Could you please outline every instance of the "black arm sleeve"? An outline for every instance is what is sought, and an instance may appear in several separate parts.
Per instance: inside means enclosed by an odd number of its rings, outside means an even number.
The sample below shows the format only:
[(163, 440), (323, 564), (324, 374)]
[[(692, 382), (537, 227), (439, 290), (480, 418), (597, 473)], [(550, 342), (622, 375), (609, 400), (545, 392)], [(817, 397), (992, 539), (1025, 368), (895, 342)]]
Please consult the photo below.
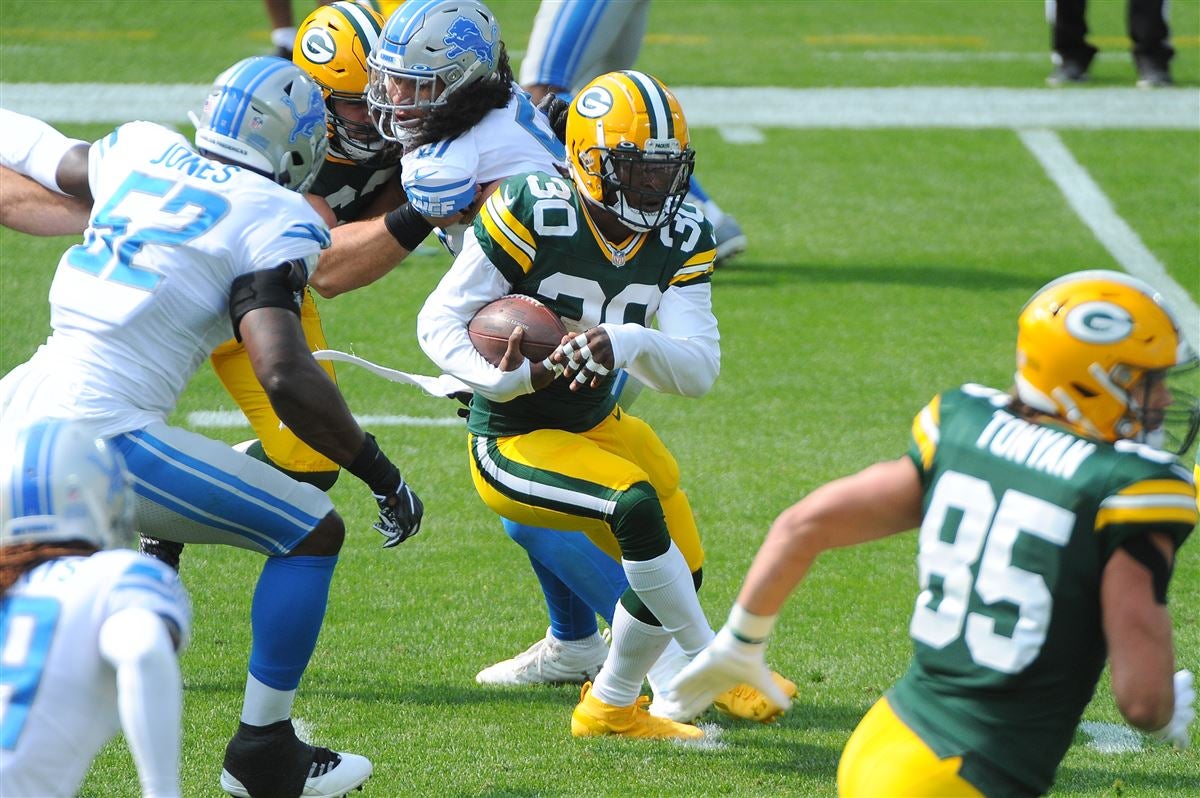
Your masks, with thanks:
[(273, 307), (288, 309), (299, 315), (303, 292), (307, 279), (307, 271), (303, 261), (295, 260), (286, 262), (272, 269), (260, 270), (237, 277), (232, 284), (229, 301), (229, 312), (236, 340), (241, 343), (240, 322), (247, 313), (258, 308)]
[(1174, 568), (1168, 561), (1159, 548), (1152, 543), (1148, 535), (1142, 534), (1124, 540), (1120, 545), (1131, 557), (1148, 569), (1151, 575), (1155, 602), (1165, 607), (1167, 603), (1167, 588)]

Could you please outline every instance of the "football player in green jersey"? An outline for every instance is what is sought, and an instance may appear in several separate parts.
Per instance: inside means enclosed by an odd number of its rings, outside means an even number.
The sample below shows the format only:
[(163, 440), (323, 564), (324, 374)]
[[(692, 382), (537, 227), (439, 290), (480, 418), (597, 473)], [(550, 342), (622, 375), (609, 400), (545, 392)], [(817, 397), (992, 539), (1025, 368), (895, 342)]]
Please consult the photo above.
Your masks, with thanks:
[[(688, 655), (695, 654), (714, 636), (696, 596), (704, 553), (675, 459), (647, 424), (619, 408), (610, 388), (615, 370), (622, 368), (653, 389), (688, 396), (704, 395), (719, 371), (719, 336), (710, 293), (715, 246), (711, 226), (696, 208), (684, 202), (694, 159), (684, 115), (674, 95), (658, 80), (635, 70), (605, 74), (584, 88), (572, 103), (565, 123), (570, 177), (531, 172), (509, 178), (487, 199), (459, 256), (418, 315), (418, 337), (430, 359), (474, 389), (468, 422), (470, 466), (477, 491), (491, 510), (520, 523), (562, 530), (582, 530), (603, 550), (621, 561), (630, 586), (614, 612), (612, 648), (594, 684), (586, 683), (571, 722), (575, 736), (614, 734), (650, 738), (702, 738), (700, 728), (650, 715), (638, 698), (646, 673), (673, 637)], [(466, 327), (476, 310), (509, 292), (535, 296), (562, 317), (571, 333), (546, 361), (530, 362), (519, 353), (521, 331), (515, 332), (500, 366), (489, 364), (471, 345)], [(766, 699), (746, 685), (747, 701), (767, 704)], [(781, 689), (794, 693), (795, 686), (780, 677)]]
[(1029, 300), (1018, 320), (1016, 388), (1009, 394), (971, 384), (937, 395), (914, 419), (909, 454), (823, 486), (778, 516), (754, 561), (727, 622), (713, 642), (671, 685), (668, 698), (679, 717), (691, 717), (731, 681), (770, 687), (762, 656), (777, 613), (820, 552), (918, 528), (920, 594), (909, 626), (916, 652), (908, 672), (864, 717), (842, 753), (837, 782), (842, 796), (1036, 796), (1048, 791), (1108, 657), (1117, 706), (1130, 724), (1183, 748), (1195, 713), (1191, 672), (1176, 670), (1166, 590), (1176, 553), (1197, 522), (1196, 490), (1186, 466), (1160, 446), (1177, 419), (1184, 423), (1177, 441), (1184, 449), (1194, 441), (1198, 415), (1167, 387), (1168, 372), (1197, 363), (1173, 315), (1150, 285), (1121, 273), (1085, 270), (1054, 280)]

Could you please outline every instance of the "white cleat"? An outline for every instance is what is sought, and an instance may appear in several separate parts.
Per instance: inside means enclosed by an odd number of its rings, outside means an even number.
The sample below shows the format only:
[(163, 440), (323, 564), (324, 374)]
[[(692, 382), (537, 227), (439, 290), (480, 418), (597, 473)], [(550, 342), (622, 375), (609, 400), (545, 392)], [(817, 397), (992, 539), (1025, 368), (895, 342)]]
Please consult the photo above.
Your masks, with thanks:
[[(317, 749), (332, 754), (332, 758), (322, 762), (320, 754), (315, 756), (300, 796), (304, 798), (340, 798), (355, 790), (361, 790), (363, 785), (372, 776), (373, 768), (371, 762), (365, 757), (356, 754), (328, 752), (328, 749)], [(252, 798), (250, 792), (233, 776), (223, 768), (220, 779), (221, 787), (229, 794), (238, 798)]]
[(515, 657), (492, 665), (479, 672), (476, 676), (477, 683), (485, 685), (510, 685), (584, 683), (593, 680), (607, 657), (608, 647), (598, 633), (582, 641), (565, 642), (556, 639), (547, 628), (546, 636)]

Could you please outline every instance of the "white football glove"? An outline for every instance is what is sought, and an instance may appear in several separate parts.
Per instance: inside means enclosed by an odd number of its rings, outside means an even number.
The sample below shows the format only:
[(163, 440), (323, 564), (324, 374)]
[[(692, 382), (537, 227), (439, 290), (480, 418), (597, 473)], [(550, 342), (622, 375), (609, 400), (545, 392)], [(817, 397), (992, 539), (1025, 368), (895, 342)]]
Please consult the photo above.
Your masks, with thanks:
[(603, 377), (609, 374), (610, 368), (594, 358), (593, 354), (588, 344), (588, 338), (586, 332), (578, 335), (560, 346), (559, 351), (567, 358), (568, 362), (566, 367), (577, 372), (574, 381), (582, 384), (590, 382), (595, 377)]
[(1174, 684), (1175, 703), (1173, 716), (1164, 727), (1149, 734), (1152, 738), (1173, 744), (1178, 750), (1186, 749), (1190, 743), (1189, 727), (1197, 714), (1194, 707), (1195, 693), (1193, 685), (1193, 673), (1185, 669), (1174, 673)]
[(662, 708), (667, 717), (682, 722), (692, 720), (705, 710), (719, 695), (738, 684), (745, 683), (763, 693), (771, 702), (784, 710), (790, 707), (790, 700), (777, 686), (765, 661), (765, 643), (746, 643), (736, 638), (726, 624), (705, 649), (670, 682), (662, 702)]

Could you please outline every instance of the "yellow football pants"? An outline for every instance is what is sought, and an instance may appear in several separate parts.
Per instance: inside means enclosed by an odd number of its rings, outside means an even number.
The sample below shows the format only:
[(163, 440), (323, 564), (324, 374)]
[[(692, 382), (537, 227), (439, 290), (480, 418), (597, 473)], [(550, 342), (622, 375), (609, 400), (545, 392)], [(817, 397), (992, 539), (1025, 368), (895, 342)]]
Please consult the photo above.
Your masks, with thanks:
[(985, 798), (980, 791), (959, 776), (963, 757), (939, 758), (927, 744), (894, 713), (886, 698), (880, 698), (863, 718), (847, 743), (840, 759), (837, 778), (839, 798)]
[[(277, 465), (289, 471), (306, 473), (337, 471), (339, 466), (304, 443), (289, 429), (282, 425), (254, 372), (244, 346), (234, 338), (215, 348), (210, 359), (214, 370), (227, 391), (250, 422), (268, 457)], [(319, 313), (310, 290), (306, 287), (299, 317), (310, 352), (327, 347)], [(336, 383), (336, 377), (332, 363), (324, 361), (319, 363)]]
[[(640, 482), (650, 482), (662, 508), (668, 531), (693, 573), (703, 565), (704, 553), (688, 498), (679, 485), (679, 464), (647, 423), (617, 408), (604, 421), (582, 434), (550, 429), (500, 438), (468, 436), (472, 477), (477, 491), (487, 506), (501, 516), (526, 525), (569, 531), (582, 531), (603, 551), (619, 561), (622, 554), (606, 511), (614, 495)], [(488, 471), (488, 479), (480, 472), (481, 467)]]

